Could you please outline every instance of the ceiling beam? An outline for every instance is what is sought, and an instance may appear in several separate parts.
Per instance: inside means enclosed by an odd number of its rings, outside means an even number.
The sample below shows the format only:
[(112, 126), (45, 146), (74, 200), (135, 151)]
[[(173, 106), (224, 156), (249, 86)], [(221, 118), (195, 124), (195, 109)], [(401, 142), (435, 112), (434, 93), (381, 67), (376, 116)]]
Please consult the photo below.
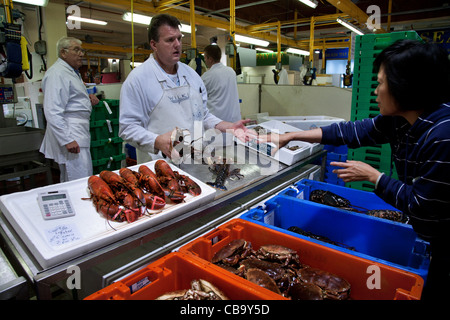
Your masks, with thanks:
[[(123, 47), (117, 46), (111, 46), (107, 45), (95, 44), (83, 42), (83, 49), (88, 50), (96, 51), (115, 52), (128, 53), (132, 53), (132, 48)], [(134, 51), (135, 54), (142, 54), (148, 55), (153, 52), (150, 50), (140, 48), (135, 48)]]
[[(366, 27), (366, 26), (369, 16), (363, 11), (355, 4), (349, 0), (327, 0), (327, 1), (341, 11), (357, 21), (361, 27)], [(384, 29), (380, 29), (376, 31), (379, 32), (385, 32), (385, 30)]]

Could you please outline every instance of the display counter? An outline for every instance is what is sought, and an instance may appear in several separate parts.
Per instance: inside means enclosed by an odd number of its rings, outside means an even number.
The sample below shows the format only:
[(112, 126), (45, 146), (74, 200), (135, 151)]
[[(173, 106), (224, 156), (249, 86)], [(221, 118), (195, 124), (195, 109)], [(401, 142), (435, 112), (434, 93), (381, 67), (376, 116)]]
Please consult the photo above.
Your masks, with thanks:
[[(326, 151), (320, 151), (289, 166), (278, 163), (275, 172), (269, 175), (261, 175), (262, 162), (237, 162), (232, 168), (239, 168), (244, 177), (240, 179), (226, 181), (227, 190), (217, 190), (214, 197), (197, 207), (145, 228), (129, 234), (124, 238), (105, 243), (99, 247), (72, 258), (67, 258), (55, 265), (43, 267), (20, 235), (21, 231), (14, 227), (1, 211), (0, 218), (0, 231), (8, 256), (15, 261), (18, 268), (17, 273), (25, 276), (27, 280), (35, 285), (37, 299), (51, 299), (53, 288), (58, 287), (70, 293), (66, 281), (72, 275), (70, 266), (76, 266), (81, 272), (80, 287), (72, 290), (73, 297), (80, 299), (141, 268), (176, 249), (191, 240), (264, 201), (290, 185), (304, 178), (308, 178), (321, 167), (311, 163), (321, 163), (322, 179), (326, 157)], [(214, 181), (214, 176), (207, 165), (190, 165), (180, 164), (180, 170), (205, 183)], [(249, 151), (245, 148), (244, 159), (250, 159)]]

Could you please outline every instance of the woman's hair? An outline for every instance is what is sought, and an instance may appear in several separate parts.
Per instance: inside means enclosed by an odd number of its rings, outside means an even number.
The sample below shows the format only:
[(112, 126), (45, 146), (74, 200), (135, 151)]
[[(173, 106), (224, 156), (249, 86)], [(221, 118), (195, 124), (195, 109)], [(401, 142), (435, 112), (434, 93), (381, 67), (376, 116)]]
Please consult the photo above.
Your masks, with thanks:
[(58, 57), (61, 57), (61, 50), (64, 49), (68, 49), (72, 44), (74, 42), (81, 46), (82, 42), (82, 41), (76, 38), (72, 37), (61, 37), (57, 42), (57, 46), (56, 44), (57, 49), (57, 53)]
[(448, 53), (444, 49), (433, 43), (423, 42), (412, 40), (400, 40), (385, 49), (376, 57), (374, 64), (378, 71), (380, 67), (384, 68), (389, 90), (391, 94), (403, 110), (423, 110), (435, 108), (442, 103), (450, 101), (450, 62)]
[(164, 25), (168, 25), (171, 27), (175, 28), (179, 28), (181, 25), (180, 21), (175, 17), (167, 14), (159, 14), (153, 17), (152, 18), (149, 26), (148, 33), (148, 41), (154, 40), (156, 42), (160, 41), (159, 40), (159, 28)]
[(204, 54), (205, 54), (211, 58), (215, 62), (220, 62), (222, 53), (220, 47), (217, 45), (207, 45), (204, 49)]

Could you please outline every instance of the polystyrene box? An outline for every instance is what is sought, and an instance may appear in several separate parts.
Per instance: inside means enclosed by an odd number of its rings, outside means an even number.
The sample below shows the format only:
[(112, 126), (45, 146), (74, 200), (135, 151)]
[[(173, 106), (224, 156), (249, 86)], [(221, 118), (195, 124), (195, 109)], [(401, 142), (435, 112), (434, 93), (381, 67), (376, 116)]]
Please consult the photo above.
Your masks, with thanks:
[[(250, 141), (245, 143), (248, 148), (277, 160), (287, 165), (290, 165), (310, 156), (310, 155), (323, 149), (323, 145), (316, 143), (310, 143), (299, 141), (291, 141), (284, 147), (276, 151), (276, 145), (272, 143), (258, 143), (254, 140)], [(282, 133), (300, 131), (301, 130), (276, 120), (271, 120), (257, 125), (267, 130), (265, 131), (268, 133), (272, 132), (282, 134)], [(238, 139), (234, 139), (237, 143), (244, 144)], [(248, 127), (253, 129), (257, 126), (250, 126)]]
[(286, 124), (297, 128), (303, 130), (308, 130), (344, 121), (346, 120), (341, 118), (336, 117), (324, 116), (263, 116), (261, 119), (264, 121), (268, 121), (275, 120), (280, 121)]
[[(253, 249), (258, 250), (262, 245), (271, 244), (281, 245), (297, 251), (301, 263), (335, 274), (347, 280), (351, 284), (350, 299), (355, 300), (416, 300), (420, 299), (423, 286), (423, 280), (419, 275), (378, 262), (353, 255), (294, 236), (241, 219), (233, 219), (202, 236), (188, 243), (180, 248), (179, 252), (190, 254), (200, 260), (210, 262), (215, 253), (233, 240), (242, 239), (251, 242)], [(380, 285), (379, 289), (375, 289), (369, 284), (373, 275), (372, 270), (378, 270), (377, 275)], [(226, 270), (222, 270), (222, 273), (227, 273), (234, 278), (240, 277)], [(250, 286), (251, 283), (245, 280)]]
[[(354, 255), (375, 261), (418, 274), (426, 281), (430, 262), (429, 243), (419, 238), (412, 228), (404, 224), (396, 223), (386, 223), (384, 219), (380, 219), (365, 215), (336, 209), (332, 207), (325, 207), (317, 203), (286, 196), (277, 196), (264, 203), (264, 207), (255, 208), (240, 216), (240, 218), (279, 231), (317, 243)], [(297, 227), (301, 229), (330, 239), (334, 244), (322, 241), (287, 230), (291, 227)]]

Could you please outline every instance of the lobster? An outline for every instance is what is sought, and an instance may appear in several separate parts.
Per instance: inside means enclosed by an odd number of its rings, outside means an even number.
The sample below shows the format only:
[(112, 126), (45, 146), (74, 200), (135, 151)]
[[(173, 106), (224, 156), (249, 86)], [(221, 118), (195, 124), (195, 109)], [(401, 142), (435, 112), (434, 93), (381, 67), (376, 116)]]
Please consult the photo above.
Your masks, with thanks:
[[(134, 200), (134, 204), (130, 207), (133, 209), (139, 209), (140, 207), (141, 215), (145, 210), (146, 205), (144, 196), (142, 190), (135, 190), (135, 188), (122, 177), (118, 174), (114, 172), (106, 170), (104, 170), (99, 173), (100, 178), (104, 180), (115, 193), (116, 198), (123, 199), (129, 194), (133, 195)], [(128, 201), (130, 200), (128, 196)]]
[(141, 165), (138, 170), (138, 172), (137, 176), (139, 181), (139, 185), (146, 191), (150, 193), (155, 194), (160, 197), (163, 198), (165, 197), (164, 189), (163, 189), (158, 181), (156, 174), (149, 168), (145, 165)]
[(244, 177), (241, 173), (240, 175), (240, 169), (236, 168), (230, 172), (230, 164), (227, 164), (225, 160), (223, 164), (213, 164), (209, 169), (212, 173), (216, 175), (216, 178), (214, 182), (207, 182), (207, 184), (217, 189), (223, 190), (226, 191), (227, 189), (225, 185), (225, 182), (228, 178), (233, 177), (240, 179)]
[(85, 199), (92, 199), (98, 213), (101, 213), (108, 219), (120, 222), (127, 220), (129, 222), (135, 221), (138, 217), (139, 209), (134, 208), (134, 199), (129, 195), (125, 195), (122, 202), (118, 199), (117, 199), (109, 185), (104, 180), (97, 176), (90, 176), (88, 180), (88, 187), (91, 194), (91, 198), (82, 198)]
[(134, 193), (141, 203), (145, 203), (146, 207), (152, 210), (157, 210), (163, 208), (166, 204), (163, 198), (153, 194), (149, 193), (144, 193), (140, 187), (140, 182), (135, 173), (131, 169), (127, 168), (121, 168), (119, 171), (120, 176), (127, 182), (129, 183), (129, 187), (133, 190), (133, 195)]
[(201, 194), (201, 188), (197, 183), (187, 176), (178, 174), (178, 171), (174, 171), (175, 176), (183, 192), (188, 193), (189, 193), (194, 196), (197, 196)]
[(180, 195), (183, 195), (184, 200), (184, 193), (188, 192), (194, 196), (200, 195), (201, 191), (200, 186), (187, 176), (181, 175), (177, 171), (173, 171), (168, 163), (163, 160), (157, 160), (155, 164), (155, 170), (157, 178), (161, 185), (165, 190), (166, 196), (174, 202), (178, 203), (182, 201)]

